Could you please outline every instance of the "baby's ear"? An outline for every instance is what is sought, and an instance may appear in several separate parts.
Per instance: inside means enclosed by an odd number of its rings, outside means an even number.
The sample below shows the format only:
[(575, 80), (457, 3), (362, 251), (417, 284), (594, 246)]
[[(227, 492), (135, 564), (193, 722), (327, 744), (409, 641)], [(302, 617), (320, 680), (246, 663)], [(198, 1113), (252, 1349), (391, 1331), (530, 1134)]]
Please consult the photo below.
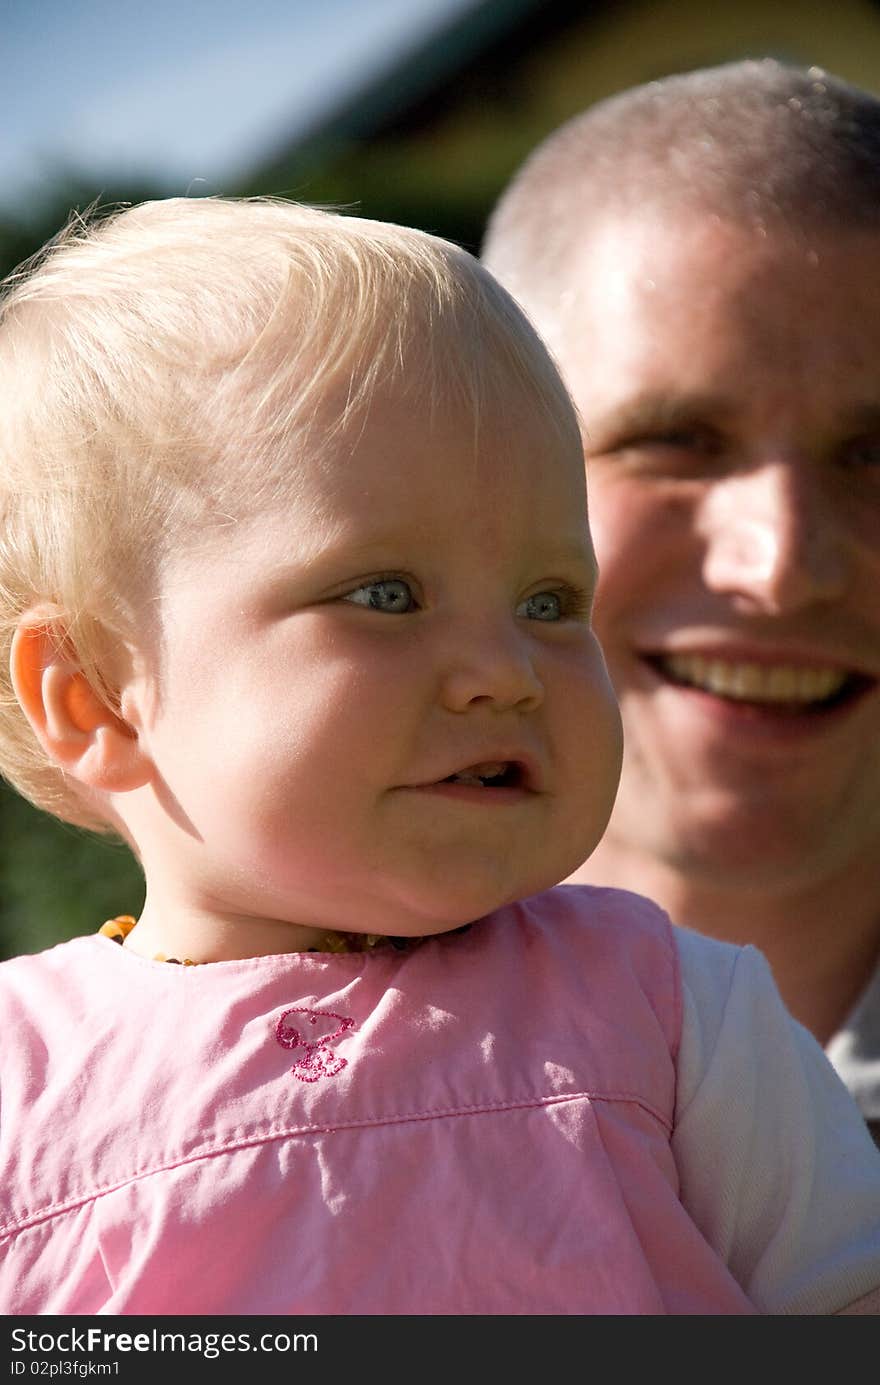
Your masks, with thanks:
[(19, 622), (12, 643), (10, 661), (11, 678), (18, 701), (45, 753), (56, 765), (84, 786), (109, 793), (125, 792), (142, 786), (150, 779), (151, 765), (141, 750), (136, 730), (118, 715), (95, 690), (80, 667), (62, 624), (42, 610), (27, 611)]

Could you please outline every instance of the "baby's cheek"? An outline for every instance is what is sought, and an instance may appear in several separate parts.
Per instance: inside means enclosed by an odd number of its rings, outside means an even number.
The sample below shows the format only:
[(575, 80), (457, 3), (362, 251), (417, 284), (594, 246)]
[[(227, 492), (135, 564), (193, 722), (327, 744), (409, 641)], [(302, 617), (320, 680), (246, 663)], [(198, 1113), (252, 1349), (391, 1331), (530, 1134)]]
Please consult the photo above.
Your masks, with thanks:
[(579, 800), (579, 813), (593, 815), (602, 820), (602, 830), (610, 814), (620, 777), (623, 749), (623, 733), (620, 709), (597, 644), (593, 652), (580, 667), (570, 681), (563, 704), (563, 754), (572, 772), (570, 790)]

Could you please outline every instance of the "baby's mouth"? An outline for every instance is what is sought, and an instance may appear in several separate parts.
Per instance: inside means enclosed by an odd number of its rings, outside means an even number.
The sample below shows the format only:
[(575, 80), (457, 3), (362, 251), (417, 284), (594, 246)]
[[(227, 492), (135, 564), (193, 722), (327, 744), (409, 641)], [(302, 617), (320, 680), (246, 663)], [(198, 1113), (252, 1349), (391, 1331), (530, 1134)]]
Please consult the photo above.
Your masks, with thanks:
[(515, 762), (503, 761), (477, 763), (449, 776), (439, 782), (461, 784), (485, 788), (499, 788), (520, 787), (523, 782), (522, 767)]
[(680, 653), (653, 657), (649, 662), (668, 681), (679, 686), (693, 688), (732, 701), (764, 706), (780, 711), (824, 710), (838, 705), (866, 689), (873, 681), (863, 676), (838, 669), (786, 664), (769, 664), (721, 659), (699, 654)]

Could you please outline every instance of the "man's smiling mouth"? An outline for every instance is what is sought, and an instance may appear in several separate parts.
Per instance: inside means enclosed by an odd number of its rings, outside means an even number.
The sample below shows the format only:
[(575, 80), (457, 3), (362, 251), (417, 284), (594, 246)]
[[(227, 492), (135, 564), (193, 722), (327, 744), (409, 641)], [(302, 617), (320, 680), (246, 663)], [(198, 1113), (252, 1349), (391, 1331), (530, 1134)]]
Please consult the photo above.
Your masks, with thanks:
[(651, 666), (669, 682), (732, 701), (760, 705), (782, 711), (822, 710), (837, 706), (867, 689), (874, 682), (865, 676), (837, 669), (780, 663), (761, 663), (724, 659), (696, 653), (676, 653), (650, 657)]

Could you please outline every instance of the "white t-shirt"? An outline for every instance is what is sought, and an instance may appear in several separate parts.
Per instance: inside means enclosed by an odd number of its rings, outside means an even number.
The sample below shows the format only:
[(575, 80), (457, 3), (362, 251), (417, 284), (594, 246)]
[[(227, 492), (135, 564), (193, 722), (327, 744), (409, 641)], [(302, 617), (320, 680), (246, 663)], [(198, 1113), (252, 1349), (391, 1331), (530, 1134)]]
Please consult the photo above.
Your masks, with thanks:
[(865, 1119), (880, 1127), (880, 965), (875, 972), (844, 1023), (826, 1047), (826, 1051), (831, 1062), (854, 1097)]
[[(682, 1199), (709, 1241), (764, 1313), (821, 1313), (814, 1275), (803, 1265), (822, 1266), (822, 1300), (826, 1302), (831, 1284), (839, 1284), (842, 1304), (859, 1297), (851, 1268), (877, 1239), (880, 1208), (877, 1180), (880, 1155), (862, 1122), (854, 1120), (853, 1101), (815, 1039), (783, 1007), (765, 959), (757, 949), (722, 945), (690, 931), (675, 929), (682, 973), (683, 1015), (673, 1146), (682, 1181)], [(835, 1218), (817, 1217), (813, 1210), (822, 1203), (834, 1206)], [(804, 1227), (814, 1253), (805, 1256)], [(768, 1236), (768, 1217), (779, 1221)], [(757, 1167), (765, 1172), (760, 1180), (752, 1175)]]

